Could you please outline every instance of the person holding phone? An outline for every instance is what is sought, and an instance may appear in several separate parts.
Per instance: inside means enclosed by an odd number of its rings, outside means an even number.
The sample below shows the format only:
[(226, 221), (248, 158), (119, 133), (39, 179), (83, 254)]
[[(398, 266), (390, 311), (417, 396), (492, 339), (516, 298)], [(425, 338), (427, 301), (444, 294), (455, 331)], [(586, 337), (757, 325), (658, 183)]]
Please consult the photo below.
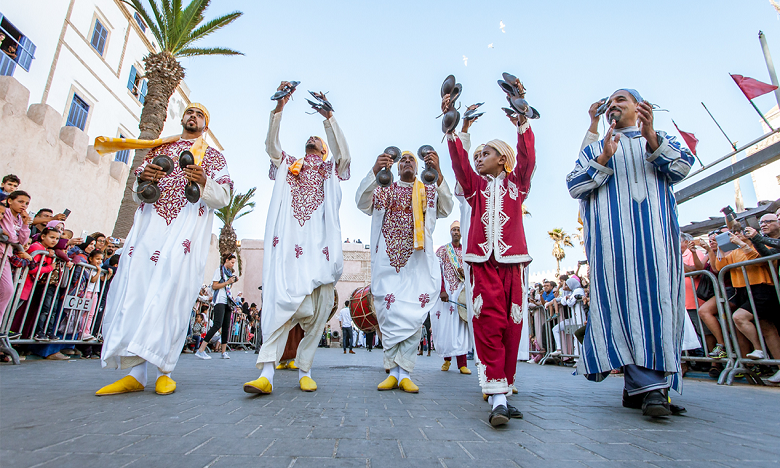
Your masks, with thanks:
[(213, 278), (212, 287), (214, 291), (213, 299), (214, 307), (213, 324), (208, 331), (204, 339), (195, 355), (201, 359), (207, 360), (212, 358), (205, 353), (205, 348), (218, 330), (222, 330), (220, 335), (222, 339), (221, 347), (222, 359), (230, 359), (227, 349), (227, 342), (230, 335), (230, 325), (232, 312), (235, 307), (235, 303), (230, 293), (231, 287), (238, 279), (233, 270), (236, 262), (236, 255), (231, 253), (222, 256), (222, 266), (216, 270)]

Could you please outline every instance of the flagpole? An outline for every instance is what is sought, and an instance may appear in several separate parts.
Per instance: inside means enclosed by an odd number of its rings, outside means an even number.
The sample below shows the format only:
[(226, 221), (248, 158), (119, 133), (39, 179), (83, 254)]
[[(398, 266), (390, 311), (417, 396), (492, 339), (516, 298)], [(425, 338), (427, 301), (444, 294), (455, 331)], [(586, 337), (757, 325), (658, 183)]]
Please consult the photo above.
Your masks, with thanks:
[(727, 139), (734, 150), (735, 151), (737, 151), (737, 146), (730, 139), (717, 121), (711, 113), (703, 102), (701, 102), (702, 105), (715, 123), (722, 133)]
[(748, 99), (756, 111), (761, 117), (766, 124), (770, 129), (772, 131), (774, 131), (774, 128), (772, 126), (755, 104), (752, 99)]

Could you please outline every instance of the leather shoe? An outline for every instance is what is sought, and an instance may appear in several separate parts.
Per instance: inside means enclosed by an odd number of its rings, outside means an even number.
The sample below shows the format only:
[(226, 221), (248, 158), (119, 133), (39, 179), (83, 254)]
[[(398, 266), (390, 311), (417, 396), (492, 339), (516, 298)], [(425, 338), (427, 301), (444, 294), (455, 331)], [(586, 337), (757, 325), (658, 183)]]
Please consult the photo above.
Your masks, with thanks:
[(510, 416), (510, 418), (517, 419), (522, 419), (523, 415), (521, 411), (515, 407), (511, 405), (507, 404), (507, 408)]
[(96, 396), (104, 396), (133, 392), (144, 391), (144, 386), (133, 377), (128, 375), (109, 385), (102, 388), (96, 392)]
[(461, 374), (465, 374), (467, 375), (473, 373), (465, 366), (464, 366), (459, 369)]
[(408, 378), (403, 378), (399, 384), (399, 388), (403, 391), (409, 393), (419, 393), (419, 387), (415, 384)]
[(498, 405), (490, 414), (489, 419), (489, 423), (494, 427), (500, 426), (505, 424), (509, 421), (510, 417), (510, 413), (506, 406), (502, 405)]
[(246, 393), (269, 394), (272, 392), (272, 385), (269, 380), (265, 377), (261, 377), (257, 379), (244, 384), (243, 389)]
[(442, 371), (448, 371), (450, 367), (451, 363), (451, 361), (444, 361), (444, 362), (441, 368)]
[(643, 415), (653, 417), (655, 418), (668, 416), (672, 414), (669, 405), (668, 398), (662, 390), (655, 390), (645, 393), (642, 404), (642, 409)]
[(158, 378), (156, 382), (155, 389), (156, 393), (160, 395), (166, 395), (174, 393), (176, 389), (176, 382), (166, 375), (163, 375)]
[(317, 384), (310, 376), (305, 376), (300, 379), (299, 383), (301, 390), (305, 392), (312, 392), (317, 390)]
[(295, 364), (295, 362), (296, 361), (292, 360), (287, 363), (287, 369), (293, 370), (297, 370), (298, 368)]
[(378, 385), (377, 389), (380, 391), (392, 390), (398, 387), (398, 382), (396, 377), (390, 375), (382, 382)]

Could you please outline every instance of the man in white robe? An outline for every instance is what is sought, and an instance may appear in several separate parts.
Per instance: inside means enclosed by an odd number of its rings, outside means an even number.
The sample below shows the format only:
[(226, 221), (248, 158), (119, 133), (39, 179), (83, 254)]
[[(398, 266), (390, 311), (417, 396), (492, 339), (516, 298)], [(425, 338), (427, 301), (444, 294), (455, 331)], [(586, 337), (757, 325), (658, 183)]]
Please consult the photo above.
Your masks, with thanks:
[[(297, 160), (283, 151), (279, 139), (279, 129), (283, 108), (291, 97), (291, 93), (278, 101), (276, 109), (272, 113), (265, 147), (272, 161), (270, 177), (275, 181), (265, 228), (263, 276), (264, 306), (262, 317), (263, 344), (259, 352), (256, 367), (261, 370), (260, 378), (243, 384), (244, 392), (268, 394), (272, 392), (274, 371), (284, 351), (289, 332), (297, 323), (304, 329), (304, 336), (298, 347), (295, 363), (298, 368), (300, 389), (304, 391), (316, 391), (317, 385), (310, 375), (314, 356), (330, 312), (334, 306), (335, 286), (343, 271), (342, 245), (339, 212), (342, 197), (340, 182), (349, 178), (350, 153), (345, 139), (331, 111), (318, 109), (325, 119), (324, 124), (328, 146), (317, 136), (310, 137), (306, 144), (304, 157)], [(283, 82), (278, 89), (284, 89), (289, 83)]]
[(434, 185), (425, 186), (417, 178), (417, 158), (409, 151), (402, 153), (398, 169), (400, 180), (387, 187), (378, 187), (375, 177), (381, 168), (392, 166), (392, 160), (388, 154), (379, 155), (373, 168), (361, 183), (356, 194), (356, 202), (359, 209), (372, 217), (371, 244), (372, 293), (382, 338), (385, 368), (391, 374), (378, 386), (378, 390), (388, 390), (399, 387), (405, 392), (416, 393), (420, 390), (411, 380), (410, 375), (414, 368), (424, 319), (434, 307), (441, 285), (441, 273), (432, 242), (432, 234), (438, 217), (447, 217), (453, 208), (452, 194), (441, 174), (438, 157), (435, 151), (428, 151), (423, 155), (427, 163), (438, 169), (439, 179)]
[[(197, 301), (210, 244), (214, 211), (229, 204), (232, 185), (224, 156), (214, 148), (208, 147), (203, 138), (209, 123), (209, 113), (202, 104), (192, 103), (185, 111), (182, 121), (183, 131), (181, 136), (152, 141), (115, 139), (99, 137), (95, 145), (98, 151), (115, 151), (120, 148), (152, 148), (134, 174), (138, 179), (134, 185), (133, 199), (141, 204), (135, 214), (133, 226), (125, 242), (118, 268), (107, 297), (103, 326), (104, 341), (100, 361), (104, 368), (132, 368), (129, 375), (99, 390), (96, 394), (100, 396), (142, 391), (147, 383), (147, 361), (159, 369), (155, 389), (158, 394), (171, 394), (177, 385), (168, 375), (174, 370), (185, 341), (193, 305)], [(162, 196), (153, 204), (142, 203), (136, 193), (139, 181), (157, 181)], [(166, 155), (173, 159), (173, 172), (167, 176), (152, 160), (159, 155)], [(190, 181), (199, 184), (201, 196), (199, 201), (192, 203), (185, 198), (185, 187)], [(186, 149), (194, 154), (196, 163), (183, 170), (179, 167), (178, 157)]]
[[(465, 295), (465, 275), (463, 267), (460, 222), (456, 221), (451, 224), (450, 232), (452, 242), (437, 249), (436, 254), (440, 262), (442, 274), (442, 288), (431, 318), (432, 331), (436, 342), (436, 351), (445, 361), (441, 367), (441, 371), (448, 371), (451, 364), (452, 356), (456, 357), (457, 367), (462, 374), (472, 374), (467, 365), (466, 353), (470, 350), (469, 326), (466, 303), (470, 302)], [(463, 320), (461, 313), (468, 319)], [(461, 302), (461, 293), (464, 294)]]

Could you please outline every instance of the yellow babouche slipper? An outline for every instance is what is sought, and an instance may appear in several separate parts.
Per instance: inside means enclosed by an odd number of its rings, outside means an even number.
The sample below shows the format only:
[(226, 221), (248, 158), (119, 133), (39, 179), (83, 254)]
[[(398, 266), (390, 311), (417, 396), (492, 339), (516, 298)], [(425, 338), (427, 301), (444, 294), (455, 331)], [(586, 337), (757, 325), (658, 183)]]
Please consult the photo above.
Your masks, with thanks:
[(513, 385), (512, 389), (512, 393), (514, 394), (518, 394), (518, 392), (517, 387), (516, 389)]
[(419, 387), (415, 384), (408, 378), (403, 378), (399, 384), (399, 388), (405, 392), (410, 393), (418, 393), (419, 391)]
[(488, 395), (483, 393), (483, 395), (482, 393), (483, 399), (484, 401), (488, 401), (489, 396)]
[(100, 389), (96, 392), (96, 396), (103, 396), (120, 394), (133, 392), (144, 391), (144, 386), (133, 377), (128, 375), (115, 382)]
[(161, 395), (165, 395), (172, 394), (176, 389), (176, 382), (167, 375), (161, 375), (157, 380), (155, 386), (155, 390), (157, 394)]
[(448, 371), (450, 367), (451, 363), (451, 361), (444, 361), (444, 362), (441, 368), (442, 371)]
[(398, 383), (397, 378), (391, 375), (389, 376), (383, 381), (377, 387), (379, 391), (390, 390), (394, 389), (398, 387)]
[(288, 362), (287, 367), (287, 368), (292, 370), (296, 370), (299, 368), (295, 365), (295, 361), (293, 360), (292, 360)]
[(461, 374), (468, 374), (466, 375), (473, 373), (465, 366), (464, 366), (459, 369)]
[(302, 391), (308, 392), (312, 392), (317, 390), (317, 384), (312, 378), (308, 376), (303, 376), (299, 381), (300, 387)]
[(250, 393), (269, 394), (272, 392), (272, 385), (269, 380), (265, 377), (261, 377), (257, 379), (244, 384), (243, 388), (246, 393)]
[(276, 366), (276, 370), (281, 370), (286, 368), (286, 364), (284, 363), (280, 363), (280, 364)]

